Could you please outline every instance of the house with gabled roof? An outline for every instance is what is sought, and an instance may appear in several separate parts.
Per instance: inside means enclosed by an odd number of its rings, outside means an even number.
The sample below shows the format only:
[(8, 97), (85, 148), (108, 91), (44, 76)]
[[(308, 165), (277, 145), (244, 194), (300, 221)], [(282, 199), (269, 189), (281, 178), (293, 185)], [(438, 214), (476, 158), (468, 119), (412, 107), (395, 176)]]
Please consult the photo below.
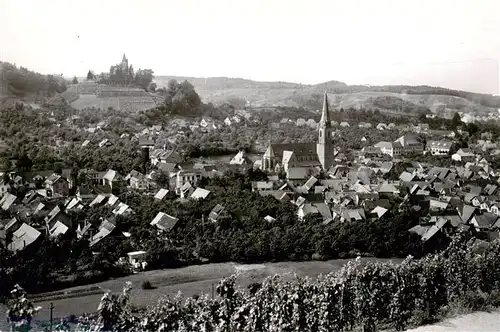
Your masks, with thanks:
[(112, 194), (111, 194), (108, 199), (106, 203), (106, 205), (108, 205), (112, 207), (119, 202), (119, 198), (116, 196)]
[(1, 197), (10, 190), (11, 187), (9, 183), (7, 181), (7, 183), (2, 180), (0, 180), (0, 197)]
[(124, 180), (122, 176), (116, 171), (115, 170), (109, 169), (103, 177), (104, 185), (105, 185), (109, 186), (112, 190), (117, 189), (119, 190), (124, 184)]
[(471, 162), (475, 160), (476, 159), (476, 155), (468, 149), (464, 148), (460, 149), (456, 152), (456, 153), (451, 156), (451, 158), (453, 161), (462, 162)]
[(162, 188), (155, 194), (154, 198), (158, 200), (163, 200), (168, 195), (169, 191), (170, 190)]
[(177, 223), (179, 219), (175, 217), (169, 215), (162, 212), (158, 212), (158, 213), (155, 217), (151, 222), (150, 224), (157, 227), (160, 230), (165, 231), (169, 231), (173, 229)]
[(462, 220), (464, 224), (468, 224), (471, 219), (476, 215), (477, 211), (478, 210), (474, 207), (469, 205), (464, 204), (462, 207), (458, 207), (457, 209), (458, 213)]
[(287, 179), (290, 181), (304, 181), (307, 177), (308, 173), (308, 169), (303, 167), (291, 167), (293, 168), (289, 168), (287, 172)]
[(199, 188), (199, 187), (194, 190), (194, 191), (189, 198), (197, 200), (208, 198), (207, 197), (210, 193), (210, 191), (203, 188)]
[(145, 190), (149, 189), (149, 182), (145, 175), (135, 170), (132, 170), (124, 179), (127, 183), (129, 188), (137, 190)]
[(70, 218), (66, 215), (58, 205), (56, 205), (49, 213), (45, 218), (45, 222), (47, 226), (48, 229), (52, 228), (55, 223), (59, 221), (60, 222), (67, 226), (68, 228), (72, 228), (72, 222)]
[(252, 181), (251, 183), (252, 187), (252, 191), (273, 190), (273, 185), (275, 184), (271, 181)]
[(7, 192), (3, 196), (0, 200), (0, 207), (5, 211), (9, 210), (15, 203), (17, 199), (17, 196)]
[(179, 191), (180, 193), (180, 197), (182, 198), (186, 198), (190, 197), (193, 192), (195, 191), (195, 187), (192, 186), (190, 182), (185, 182), (182, 186)]
[(414, 181), (415, 177), (415, 175), (416, 174), (412, 173), (406, 171), (404, 171), (400, 174), (399, 179), (403, 182), (410, 182)]
[(306, 216), (310, 214), (314, 214), (319, 213), (319, 212), (316, 206), (315, 206), (310, 203), (307, 203), (300, 205), (297, 212), (297, 217), (298, 215), (299, 220), (303, 220), (305, 217)]
[(340, 211), (340, 219), (342, 222), (357, 221), (365, 220), (366, 219), (365, 212), (363, 209), (344, 209)]
[(100, 194), (96, 196), (89, 205), (89, 207), (96, 206), (100, 205), (106, 198), (106, 196)]
[(311, 191), (318, 182), (318, 179), (316, 177), (312, 176), (306, 181), (306, 182), (303, 186), (303, 187), (307, 193), (308, 192)]
[(14, 252), (24, 250), (28, 246), (32, 244), (37, 241), (40, 237), (41, 233), (36, 229), (29, 225), (24, 223), (12, 234), (12, 240), (7, 247), (9, 250)]
[(496, 215), (487, 212), (480, 215), (476, 215), (472, 217), (470, 223), (475, 227), (476, 231), (486, 231), (493, 227), (493, 226), (497, 221), (500, 218)]
[(389, 210), (385, 208), (377, 205), (374, 209), (370, 211), (370, 216), (371, 216), (376, 219), (379, 219), (383, 217), (388, 211)]
[(218, 221), (219, 217), (222, 215), (225, 210), (225, 209), (222, 205), (218, 204), (212, 209), (212, 210), (209, 215), (209, 220), (214, 223)]
[(245, 151), (246, 150), (240, 150), (236, 155), (236, 156), (231, 159), (229, 164), (232, 165), (252, 165), (253, 163), (250, 158), (249, 159)]
[(322, 216), (323, 220), (323, 224), (328, 224), (333, 221), (333, 217), (332, 212), (329, 206), (325, 203), (314, 203), (313, 206), (317, 209), (318, 213)]
[(376, 190), (380, 195), (381, 193), (385, 194), (389, 194), (396, 195), (400, 193), (400, 191), (394, 184), (386, 182), (382, 183)]
[(115, 215), (126, 215), (132, 213), (133, 211), (128, 205), (122, 202), (119, 202), (115, 209), (111, 212)]
[(290, 196), (288, 195), (286, 191), (282, 190), (270, 190), (266, 191), (259, 191), (258, 194), (264, 197), (271, 196), (282, 202), (286, 202), (291, 200)]
[(91, 237), (89, 246), (92, 247), (100, 242), (105, 238), (107, 237), (113, 232), (116, 227), (115, 222), (116, 222), (114, 218), (110, 217), (102, 221), (101, 225), (100, 225), (97, 233)]

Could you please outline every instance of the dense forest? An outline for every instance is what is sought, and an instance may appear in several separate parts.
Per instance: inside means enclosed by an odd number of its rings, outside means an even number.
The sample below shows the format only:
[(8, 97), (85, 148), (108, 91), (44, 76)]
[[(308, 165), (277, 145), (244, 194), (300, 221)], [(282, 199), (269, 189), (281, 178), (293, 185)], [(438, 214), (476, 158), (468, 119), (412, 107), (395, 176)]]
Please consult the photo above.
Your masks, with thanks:
[(27, 69), (23, 67), (16, 67), (15, 65), (5, 62), (0, 62), (0, 94), (7, 96), (12, 95), (18, 97), (23, 97), (28, 94), (34, 94), (48, 96), (52, 96), (57, 93), (61, 93), (65, 91), (67, 87), (67, 82), (62, 76), (52, 75), (44, 75)]

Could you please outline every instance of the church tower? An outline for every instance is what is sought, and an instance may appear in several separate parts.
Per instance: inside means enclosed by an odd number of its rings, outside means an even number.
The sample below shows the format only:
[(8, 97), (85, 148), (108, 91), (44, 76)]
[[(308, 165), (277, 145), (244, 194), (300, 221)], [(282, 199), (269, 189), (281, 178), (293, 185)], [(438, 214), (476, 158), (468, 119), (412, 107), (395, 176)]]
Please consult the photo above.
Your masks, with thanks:
[(128, 59), (127, 59), (125, 54), (123, 54), (122, 63), (121, 62), (122, 72), (127, 75), (128, 75), (129, 68), (128, 65)]
[(333, 165), (334, 159), (333, 130), (332, 132), (331, 122), (329, 115), (329, 110), (327, 93), (325, 90), (324, 99), (321, 119), (318, 126), (318, 140), (316, 149), (318, 158), (321, 164), (323, 169), (326, 170)]

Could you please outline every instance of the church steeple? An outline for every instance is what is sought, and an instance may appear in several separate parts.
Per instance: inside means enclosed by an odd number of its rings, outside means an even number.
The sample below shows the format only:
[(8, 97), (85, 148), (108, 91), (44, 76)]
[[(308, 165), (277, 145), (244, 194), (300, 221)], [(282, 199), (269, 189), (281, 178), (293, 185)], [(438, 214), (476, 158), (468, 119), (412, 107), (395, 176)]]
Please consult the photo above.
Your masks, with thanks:
[(331, 124), (330, 118), (329, 115), (329, 109), (327, 92), (325, 90), (323, 104), (322, 114), (320, 122), (320, 125), (323, 124), (329, 127)]
[(125, 54), (123, 54), (122, 62), (128, 62), (128, 59), (127, 59)]
[(318, 158), (321, 164), (323, 169), (326, 170), (333, 165), (334, 159), (334, 146), (332, 141), (333, 135), (329, 113), (329, 108), (328, 101), (327, 92), (325, 91), (321, 118), (318, 127), (318, 140), (316, 150)]

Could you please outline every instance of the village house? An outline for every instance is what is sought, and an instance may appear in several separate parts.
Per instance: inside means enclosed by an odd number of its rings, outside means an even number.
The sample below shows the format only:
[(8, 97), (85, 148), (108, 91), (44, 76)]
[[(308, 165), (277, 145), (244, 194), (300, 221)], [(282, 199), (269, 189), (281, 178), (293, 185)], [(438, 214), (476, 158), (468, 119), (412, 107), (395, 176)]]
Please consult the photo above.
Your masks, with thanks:
[(218, 221), (220, 216), (225, 212), (225, 208), (222, 205), (218, 204), (212, 209), (212, 210), (209, 215), (208, 219), (212, 222), (214, 223)]
[(456, 153), (451, 156), (451, 159), (454, 161), (466, 163), (464, 162), (471, 162), (475, 160), (477, 156), (468, 149), (464, 148), (461, 149), (459, 149)]
[(169, 231), (174, 228), (178, 221), (178, 218), (169, 215), (162, 212), (158, 212), (158, 213), (153, 220), (152, 220), (150, 224), (157, 227), (159, 230), (164, 231)]
[(191, 184), (195, 184), (200, 180), (201, 180), (203, 173), (201, 170), (194, 169), (189, 171), (185, 170), (179, 170), (176, 175), (175, 180), (175, 186), (176, 194), (179, 195), (181, 194), (181, 188), (188, 182)]
[(0, 197), (1, 197), (10, 190), (11, 187), (9, 183), (7, 181), (7, 183), (2, 180), (0, 180)]
[(103, 185), (108, 186), (110, 187), (112, 191), (116, 190), (120, 190), (123, 186), (124, 184), (124, 180), (122, 176), (116, 171), (109, 169), (105, 174), (102, 179), (103, 179)]
[(403, 151), (403, 148), (399, 142), (380, 142), (374, 145), (374, 147), (380, 149), (380, 153), (386, 154), (392, 157), (401, 155)]
[(12, 241), (7, 245), (9, 250), (14, 252), (23, 250), (27, 247), (32, 244), (40, 238), (41, 232), (29, 225), (24, 222), (17, 230), (13, 232)]
[(429, 152), (433, 155), (439, 155), (444, 156), (442, 155), (447, 155), (450, 153), (450, 149), (453, 143), (450, 141), (430, 141), (427, 143), (426, 150)]
[(47, 190), (47, 194), (51, 196), (60, 196), (67, 197), (69, 194), (69, 184), (66, 178), (62, 177), (63, 176), (55, 173), (54, 173), (45, 180), (45, 187)]

